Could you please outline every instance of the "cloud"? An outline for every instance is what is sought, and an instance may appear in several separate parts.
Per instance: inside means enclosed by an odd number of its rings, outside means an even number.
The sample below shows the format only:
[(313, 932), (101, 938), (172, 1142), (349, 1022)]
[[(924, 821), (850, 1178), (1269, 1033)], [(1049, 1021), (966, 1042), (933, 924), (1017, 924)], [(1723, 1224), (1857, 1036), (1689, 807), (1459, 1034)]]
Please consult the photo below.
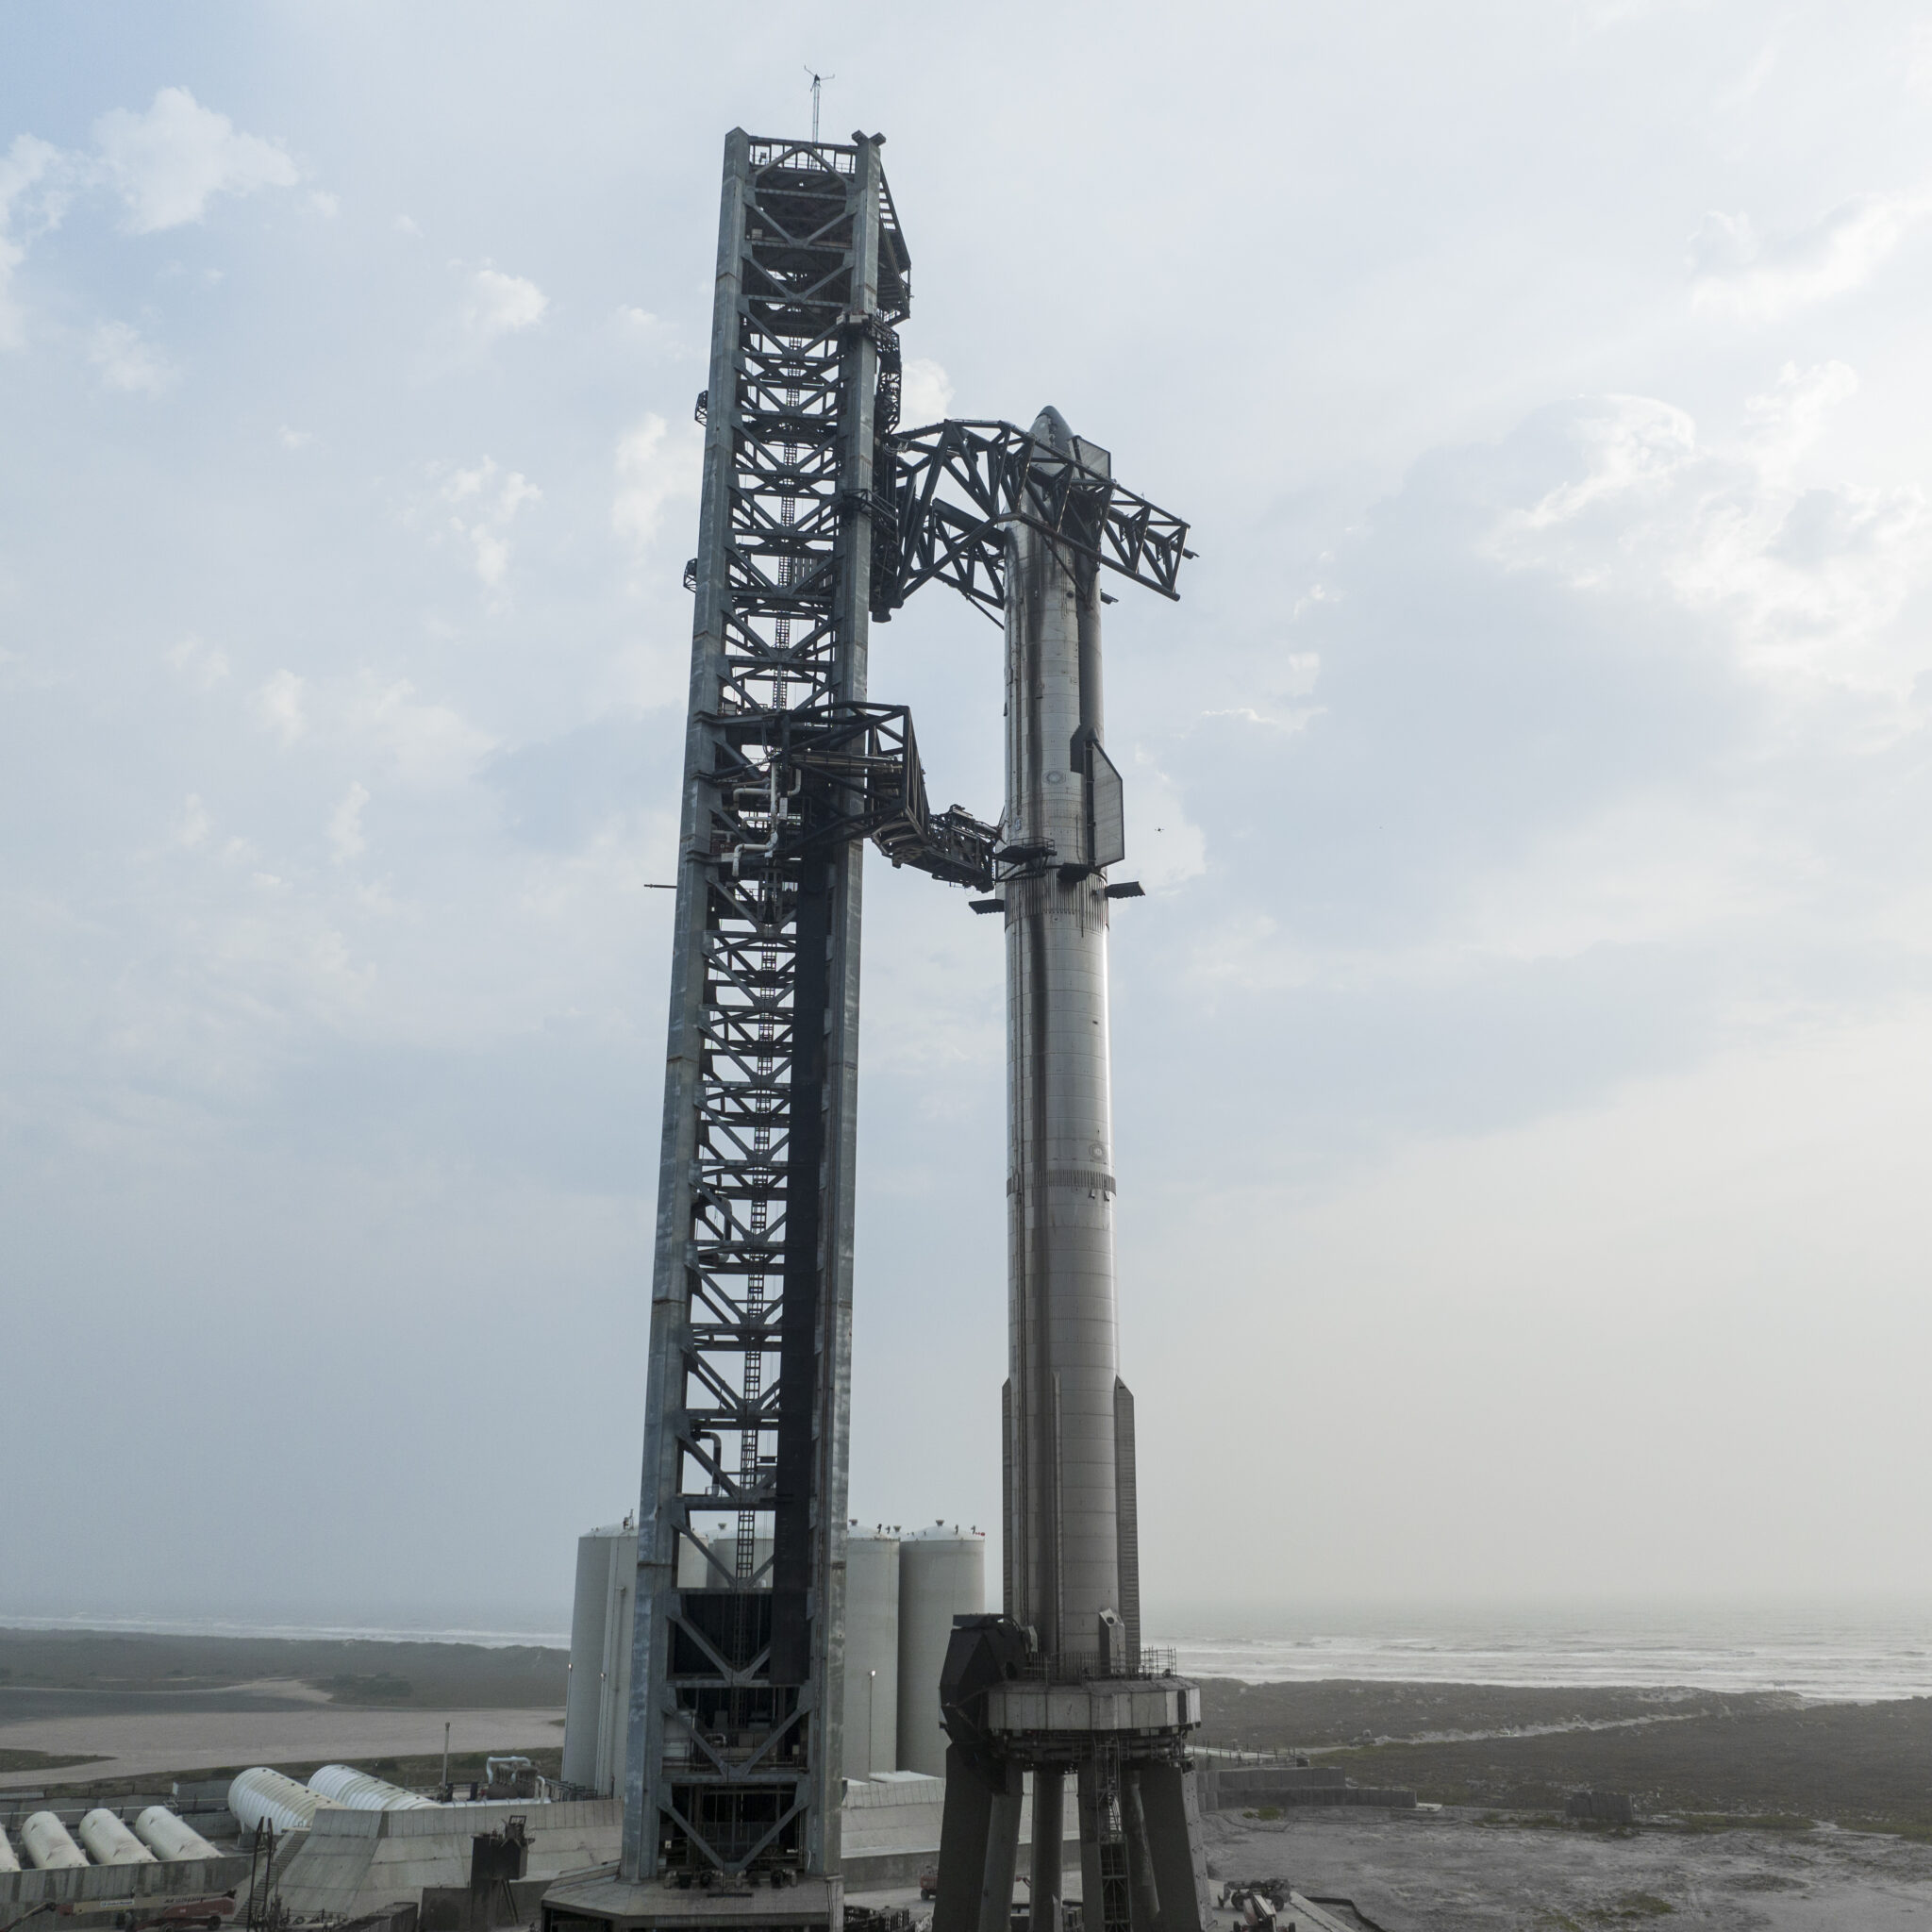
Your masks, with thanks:
[(903, 363), (900, 421), (906, 428), (919, 427), (948, 417), (956, 390), (941, 363), (929, 358), (909, 358)]
[(1582, 593), (1658, 601), (1704, 621), (1735, 667), (1791, 702), (1821, 683), (1884, 701), (1896, 728), (1925, 665), (1919, 639), (1897, 628), (1907, 599), (1925, 580), (1932, 536), (1923, 494), (1916, 487), (1798, 486), (1797, 462), (1834, 407), (1857, 390), (1855, 374), (1836, 361), (1807, 371), (1787, 364), (1774, 388), (1746, 402), (1743, 436), (1735, 447), (1706, 446), (1687, 412), (1651, 398), (1610, 395), (1544, 414), (1544, 428), (1569, 444), (1571, 474), (1524, 508), (1506, 510), (1493, 527), (1491, 548), (1509, 567), (1555, 574)]
[(675, 327), (657, 315), (640, 307), (626, 305), (619, 308), (616, 317), (618, 326), (628, 340), (653, 354), (675, 357), (680, 354)]
[(1136, 877), (1151, 890), (1175, 886), (1206, 873), (1208, 866), (1206, 832), (1186, 815), (1180, 788), (1146, 752), (1139, 752), (1124, 780), (1128, 858), (1123, 873)]
[(603, 835), (630, 839), (655, 799), (652, 734), (635, 716), (608, 715), (558, 736), (508, 748), (492, 755), (481, 775), (503, 804), (506, 822), (520, 841), (558, 854), (581, 852)]
[(277, 431), (277, 439), (283, 448), (292, 452), (302, 450), (313, 441), (313, 432), (297, 430), (284, 424)]
[(205, 691), (211, 691), (227, 678), (230, 668), (225, 653), (208, 645), (197, 636), (189, 635), (164, 654), (164, 660), (180, 678)]
[[(1497, 442), (1434, 451), (1321, 561), (1325, 594), (1296, 620), (1297, 667), (1257, 648), (1233, 703), (1146, 744), (1147, 758), (1204, 817), (1209, 893), (1174, 967), (1211, 1026), (1261, 989), (1297, 990), (1296, 1012), (1272, 1051), (1284, 1084), (1323, 1092), (1322, 1159), (1351, 1158), (1350, 1117), (1370, 1136), (1478, 1118), (1523, 1119), (1598, 1094), (1605, 1080), (1697, 1054), (1743, 1002), (1800, 1003), (1918, 966), (1932, 945), (1932, 891), (1906, 903), (1898, 879), (1923, 876), (1924, 698), (1932, 654), (1917, 614), (1932, 595), (1932, 517), (1918, 489), (1815, 474), (1820, 431), (1857, 385), (1849, 367), (1788, 364), (1728, 419), (1703, 424), (1670, 397), (1599, 394), (1535, 409)], [(1135, 869), (1150, 844), (1140, 770), (1128, 783)], [(1341, 1067), (1387, 1065), (1386, 1083), (1343, 1091)], [(1288, 703), (1321, 707), (1282, 731), (1283, 688), (1313, 684)]]
[(194, 849), (205, 841), (212, 826), (212, 821), (198, 794), (190, 793), (185, 800), (181, 813), (176, 821), (173, 835), (176, 843), (187, 849)]
[(89, 340), (89, 359), (99, 372), (103, 386), (117, 392), (160, 395), (179, 380), (179, 371), (131, 325), (112, 321), (96, 326)]
[(300, 676), (283, 668), (254, 693), (253, 705), (258, 724), (264, 728), (275, 732), (285, 745), (291, 745), (305, 735), (308, 725), (305, 706), (305, 682)]
[(0, 349), (20, 347), (25, 340), (23, 319), (11, 294), (11, 280), (25, 259), (29, 240), (58, 225), (65, 210), (67, 186), (72, 171), (61, 152), (46, 142), (24, 134), (16, 138), (0, 164)]
[(449, 508), (442, 518), (442, 529), (466, 551), (484, 589), (493, 592), (502, 587), (511, 556), (506, 532), (525, 504), (541, 500), (541, 491), (519, 472), (503, 472), (488, 455), (469, 468), (431, 465), (431, 474), (440, 477), (437, 498)]
[(301, 177), (295, 163), (278, 144), (237, 130), (227, 115), (201, 107), (186, 88), (159, 89), (145, 115), (120, 108), (100, 116), (93, 128), (104, 175), (124, 199), (126, 226), (134, 233), (156, 232), (203, 220), (210, 201), (220, 194), (247, 195), (265, 188), (295, 186)]
[(1711, 211), (1690, 240), (1693, 307), (1761, 323), (1863, 287), (1907, 235), (1932, 211), (1932, 193), (1861, 194), (1840, 203), (1807, 227), (1761, 239), (1747, 215)]
[(642, 551), (657, 539), (666, 505), (697, 495), (703, 439), (693, 425), (682, 425), (674, 436), (663, 417), (651, 413), (620, 438), (614, 458), (615, 487), (610, 512), (613, 531), (635, 551)]
[(1855, 372), (1842, 362), (1835, 360), (1806, 370), (1791, 362), (1785, 363), (1773, 390), (1747, 399), (1744, 412), (1747, 434), (1753, 441), (1757, 461), (1767, 475), (1788, 480), (1797, 463), (1818, 439), (1834, 409), (1857, 393), (1860, 383)]
[(327, 831), (332, 855), (336, 863), (341, 864), (360, 855), (366, 848), (366, 839), (362, 824), (362, 813), (372, 795), (359, 782), (352, 782), (329, 818)]
[(461, 316), (465, 329), (478, 344), (487, 344), (503, 336), (530, 328), (541, 320), (549, 306), (547, 295), (532, 281), (486, 266), (473, 273)]
[[(445, 790), (468, 781), (495, 746), (495, 740), (447, 706), (418, 699), (413, 682), (402, 678), (386, 684), (365, 674), (350, 702), (348, 724), (355, 740), (381, 751), (400, 781), (424, 791)], [(359, 804), (355, 808), (359, 836)]]
[(310, 208), (325, 220), (334, 220), (340, 212), (340, 199), (336, 194), (324, 191), (312, 191), (308, 198)]

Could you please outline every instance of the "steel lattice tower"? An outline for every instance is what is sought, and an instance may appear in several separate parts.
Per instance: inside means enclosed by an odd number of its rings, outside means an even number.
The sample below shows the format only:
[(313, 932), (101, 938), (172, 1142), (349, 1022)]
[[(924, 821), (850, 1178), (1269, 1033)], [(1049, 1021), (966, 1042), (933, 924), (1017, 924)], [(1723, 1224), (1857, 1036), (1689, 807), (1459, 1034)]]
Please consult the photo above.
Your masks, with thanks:
[[(698, 555), (688, 575), (696, 597), (656, 1244), (623, 1871), (627, 1877), (764, 1869), (837, 1871), (861, 850), (848, 839), (802, 839), (838, 802), (831, 781), (805, 782), (769, 758), (788, 717), (865, 698), (876, 441), (895, 427), (898, 363), (893, 327), (908, 312), (909, 263), (873, 140), (846, 146), (758, 141), (734, 131), (726, 146)], [(693, 1515), (725, 1513), (738, 1526), (728, 1553), (693, 1535)], [(708, 1587), (679, 1590), (695, 1566)]]

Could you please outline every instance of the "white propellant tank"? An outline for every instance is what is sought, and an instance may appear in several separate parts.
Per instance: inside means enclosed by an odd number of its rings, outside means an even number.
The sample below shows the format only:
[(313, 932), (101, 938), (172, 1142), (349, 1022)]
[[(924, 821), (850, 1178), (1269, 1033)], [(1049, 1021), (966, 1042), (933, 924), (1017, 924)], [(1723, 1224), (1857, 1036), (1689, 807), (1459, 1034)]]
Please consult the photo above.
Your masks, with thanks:
[(325, 1800), (302, 1784), (266, 1767), (245, 1769), (230, 1784), (227, 1807), (246, 1833), (266, 1823), (278, 1832), (310, 1828), (318, 1809), (324, 1807)]
[(19, 1859), (13, 1850), (4, 1827), (0, 1827), (0, 1874), (14, 1873), (21, 1871)]
[(593, 1529), (578, 1538), (566, 1691), (564, 1738), (560, 1771), (563, 1780), (587, 1788), (592, 1781), (598, 1714), (605, 1685), (605, 1653), (608, 1610), (611, 1544), (629, 1534), (621, 1524)]
[(345, 1808), (363, 1811), (389, 1811), (434, 1807), (436, 1802), (345, 1764), (331, 1764), (321, 1767), (307, 1780), (308, 1790)]
[(903, 1538), (899, 1544), (898, 1730), (897, 1770), (943, 1777), (946, 1739), (940, 1721), (939, 1682), (956, 1615), (983, 1613), (985, 1607), (985, 1538), (982, 1532), (940, 1524)]
[(627, 1523), (595, 1529), (579, 1539), (567, 1690), (561, 1775), (567, 1781), (610, 1796), (622, 1775), (627, 1716), (631, 1649), (631, 1600), (636, 1578), (637, 1533)]
[(880, 1529), (866, 1531), (855, 1525), (848, 1532), (845, 1580), (845, 1641), (843, 1694), (843, 1771), (846, 1777), (867, 1779), (898, 1767), (900, 1560), (898, 1537)]
[(136, 1836), (115, 1812), (98, 1807), (85, 1814), (77, 1826), (79, 1840), (96, 1865), (117, 1866), (158, 1862), (154, 1852)]
[[(733, 1589), (738, 1557), (737, 1524), (729, 1518), (709, 1518), (692, 1523), (693, 1534), (714, 1553), (715, 1560), (709, 1560), (686, 1540), (680, 1540), (677, 1580), (679, 1589)], [(774, 1542), (768, 1535), (755, 1537), (751, 1547), (752, 1589), (771, 1589)]]
[(139, 1838), (164, 1862), (211, 1858), (220, 1856), (215, 1847), (173, 1812), (161, 1806), (151, 1806), (141, 1811), (134, 1820), (134, 1829)]
[(20, 1825), (21, 1845), (33, 1869), (42, 1871), (84, 1868), (90, 1861), (53, 1811), (41, 1811), (29, 1815)]

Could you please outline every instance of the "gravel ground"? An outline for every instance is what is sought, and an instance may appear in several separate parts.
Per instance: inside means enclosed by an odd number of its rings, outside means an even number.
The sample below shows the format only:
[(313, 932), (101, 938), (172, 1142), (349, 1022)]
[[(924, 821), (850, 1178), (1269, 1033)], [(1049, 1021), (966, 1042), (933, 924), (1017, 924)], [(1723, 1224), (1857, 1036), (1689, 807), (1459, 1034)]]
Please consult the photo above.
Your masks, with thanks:
[(1221, 1879), (1284, 1877), (1304, 1894), (1352, 1897), (1369, 1920), (1388, 1932), (1593, 1932), (1595, 1928), (1648, 1924), (1716, 1932), (1925, 1932), (1932, 1927), (1932, 1846), (1894, 1838), (1822, 1828), (1792, 1833), (1742, 1830), (1688, 1834), (1657, 1827), (1621, 1834), (1487, 1822), (1479, 1811), (1370, 1816), (1358, 1812), (1292, 1813), (1277, 1824), (1212, 1813), (1203, 1822), (1211, 1874)]
[[(321, 1704), (289, 1707), (281, 1708), (206, 1711), (147, 1708), (141, 1711), (33, 1718), (0, 1724), (0, 1747), (107, 1760), (79, 1766), (70, 1777), (96, 1780), (248, 1765), (371, 1759), (441, 1753), (444, 1717), (451, 1723), (451, 1749), (458, 1753), (556, 1748), (561, 1741), (561, 1712), (557, 1708), (448, 1711), (355, 1709)], [(57, 1768), (0, 1774), (0, 1790), (44, 1787), (62, 1778)]]

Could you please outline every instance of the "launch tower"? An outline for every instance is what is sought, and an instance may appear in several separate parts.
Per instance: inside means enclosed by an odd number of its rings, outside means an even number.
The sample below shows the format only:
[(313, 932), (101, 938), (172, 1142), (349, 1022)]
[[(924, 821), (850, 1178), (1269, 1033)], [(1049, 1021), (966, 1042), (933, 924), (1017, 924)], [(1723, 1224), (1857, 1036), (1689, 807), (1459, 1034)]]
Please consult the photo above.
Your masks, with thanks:
[[(840, 1915), (842, 1659), (862, 848), (869, 839), (892, 860), (982, 893), (1060, 891), (1071, 868), (1105, 894), (1101, 848), (1044, 824), (1029, 843), (961, 811), (930, 809), (909, 714), (867, 698), (868, 631), (925, 581), (947, 582), (996, 618), (1042, 570), (1085, 586), (1066, 609), (1091, 608), (1096, 706), (1099, 567), (1174, 595), (1187, 527), (1096, 472), (1077, 447), (1000, 422), (899, 429), (899, 326), (910, 308), (910, 257), (880, 164), (883, 137), (856, 134), (849, 144), (761, 140), (736, 129), (726, 138), (709, 378), (695, 410), (706, 430), (698, 550), (685, 575), (696, 598), (683, 784), (638, 1541), (623, 1855), (618, 1872), (552, 1888), (545, 1926), (837, 1926)], [(1071, 751), (1083, 825), (1114, 826), (1096, 727)], [(960, 1790), (1006, 1789), (995, 1746)], [(737, 1526), (728, 1544), (695, 1528), (723, 1515)], [(1021, 1626), (994, 1619), (994, 1644)]]

